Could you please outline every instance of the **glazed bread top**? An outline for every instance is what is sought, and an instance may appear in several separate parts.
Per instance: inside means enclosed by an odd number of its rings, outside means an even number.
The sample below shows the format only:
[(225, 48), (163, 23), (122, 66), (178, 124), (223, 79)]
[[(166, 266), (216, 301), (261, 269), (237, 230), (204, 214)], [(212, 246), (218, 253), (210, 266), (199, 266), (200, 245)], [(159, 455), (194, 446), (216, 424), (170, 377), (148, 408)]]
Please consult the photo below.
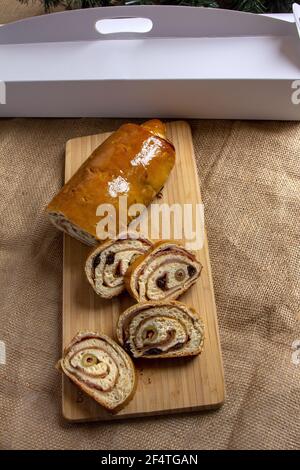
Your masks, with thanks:
[(175, 162), (175, 152), (174, 147), (166, 138), (166, 131), (165, 126), (160, 120), (151, 120), (142, 125), (132, 124), (124, 124), (98, 147), (93, 152), (50, 203), (47, 208), (48, 213), (62, 214), (70, 222), (96, 237), (96, 226), (99, 221), (99, 216), (95, 216), (97, 208), (100, 204), (112, 204), (115, 208), (118, 221), (119, 200), (118, 196), (127, 195), (127, 203), (128, 207), (133, 204), (140, 203), (147, 207), (163, 186)]

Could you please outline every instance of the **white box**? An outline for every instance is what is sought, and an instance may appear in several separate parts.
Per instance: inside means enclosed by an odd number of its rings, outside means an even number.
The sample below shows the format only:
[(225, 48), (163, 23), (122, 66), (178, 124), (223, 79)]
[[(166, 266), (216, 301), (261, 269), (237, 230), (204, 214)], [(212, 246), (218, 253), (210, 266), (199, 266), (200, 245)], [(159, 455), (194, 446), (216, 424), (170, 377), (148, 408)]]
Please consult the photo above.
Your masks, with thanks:
[[(101, 116), (106, 117), (218, 118), (300, 120), (300, 42), (296, 23), (278, 18), (226, 10), (187, 7), (125, 6), (71, 11), (27, 19), (0, 27), (0, 95), (7, 104), (0, 104), (0, 117), (20, 116), (53, 117)], [(132, 32), (151, 28), (149, 32)], [(296, 19), (300, 17), (295, 7)]]

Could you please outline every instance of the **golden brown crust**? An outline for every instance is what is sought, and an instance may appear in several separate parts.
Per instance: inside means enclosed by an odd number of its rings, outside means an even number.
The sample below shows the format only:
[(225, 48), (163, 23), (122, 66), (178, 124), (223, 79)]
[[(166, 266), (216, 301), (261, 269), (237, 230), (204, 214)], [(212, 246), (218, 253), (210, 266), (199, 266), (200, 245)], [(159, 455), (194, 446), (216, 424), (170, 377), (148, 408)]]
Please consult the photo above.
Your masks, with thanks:
[(164, 139), (166, 140), (166, 125), (158, 119), (153, 119), (141, 124), (141, 128), (142, 127), (146, 129), (153, 134), (159, 136)]
[(132, 274), (139, 265), (144, 261), (147, 256), (148, 252), (135, 260), (133, 262), (129, 267), (126, 272), (124, 276), (124, 281), (125, 287), (128, 293), (134, 298), (138, 301), (132, 288), (131, 289), (131, 284)]
[[(96, 214), (97, 207), (101, 204), (111, 204), (116, 210), (116, 218), (118, 222), (119, 196), (126, 194), (128, 207), (135, 203), (141, 203), (147, 207), (165, 183), (175, 162), (175, 153), (173, 145), (165, 139), (165, 125), (158, 120), (152, 120), (140, 126), (132, 123), (123, 125), (99, 146), (95, 149), (91, 155), (48, 205), (47, 212), (52, 216), (56, 214), (70, 222), (74, 226), (93, 237), (97, 238), (96, 229), (99, 218)], [(60, 229), (65, 229), (62, 223)], [(128, 223), (132, 220), (129, 216)]]

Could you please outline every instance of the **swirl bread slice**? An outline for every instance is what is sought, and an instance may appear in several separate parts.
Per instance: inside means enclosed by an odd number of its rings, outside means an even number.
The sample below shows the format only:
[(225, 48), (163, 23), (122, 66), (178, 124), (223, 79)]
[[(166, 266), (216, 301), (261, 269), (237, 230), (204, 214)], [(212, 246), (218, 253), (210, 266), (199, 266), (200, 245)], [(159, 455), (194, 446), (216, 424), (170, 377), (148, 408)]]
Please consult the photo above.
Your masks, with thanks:
[(89, 282), (95, 291), (100, 297), (109, 299), (118, 295), (125, 290), (124, 275), (132, 261), (149, 250), (152, 246), (152, 242), (145, 238), (140, 238), (136, 239), (132, 238), (127, 234), (125, 239), (121, 237), (116, 240), (110, 240), (94, 249), (87, 258), (85, 266), (85, 272)]
[(129, 267), (124, 277), (125, 286), (128, 291), (137, 301), (166, 300), (176, 299), (194, 284), (201, 274), (202, 266), (193, 253), (172, 241), (159, 241), (145, 254), (136, 259)]
[(132, 398), (136, 389), (136, 373), (132, 361), (126, 352), (114, 341), (109, 337), (103, 334), (94, 332), (79, 332), (64, 351), (63, 358), (59, 361), (58, 365), (65, 374), (81, 389), (100, 404), (108, 410), (115, 413), (124, 407)]
[(204, 325), (202, 320), (198, 317), (193, 308), (189, 307), (178, 301), (163, 301), (161, 302), (146, 302), (137, 304), (129, 308), (120, 315), (117, 326), (117, 338), (121, 345), (135, 358), (170, 358), (196, 355), (202, 352), (204, 341)]

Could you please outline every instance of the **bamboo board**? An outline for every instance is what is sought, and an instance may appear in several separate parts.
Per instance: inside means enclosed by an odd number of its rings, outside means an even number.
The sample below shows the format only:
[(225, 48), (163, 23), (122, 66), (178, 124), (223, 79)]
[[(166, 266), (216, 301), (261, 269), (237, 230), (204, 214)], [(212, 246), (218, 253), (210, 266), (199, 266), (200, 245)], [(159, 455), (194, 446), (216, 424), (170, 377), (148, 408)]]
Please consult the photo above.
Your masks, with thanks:
[[(203, 266), (201, 277), (194, 286), (178, 300), (194, 307), (202, 316), (206, 329), (206, 336), (204, 350), (201, 355), (194, 358), (187, 358), (163, 360), (140, 360), (136, 362), (138, 378), (138, 386), (135, 396), (126, 408), (116, 415), (112, 415), (83, 393), (64, 376), (63, 381), (63, 416), (71, 421), (106, 420), (217, 408), (224, 402), (224, 380), (217, 319), (207, 241), (205, 236), (203, 248), (196, 253)], [(118, 314), (134, 302), (127, 294), (109, 301), (98, 298), (86, 280), (83, 268), (85, 260), (90, 248), (65, 235), (64, 244), (63, 307), (63, 348), (67, 345), (77, 332), (83, 330), (94, 330), (103, 332), (113, 337)], [(159, 203), (201, 203), (201, 197), (190, 128), (186, 122), (180, 121), (167, 124), (169, 138), (176, 146), (176, 163), (159, 199)], [(67, 181), (81, 164), (99, 144), (108, 137), (108, 133), (73, 139), (67, 142), (66, 153), (65, 178)]]

